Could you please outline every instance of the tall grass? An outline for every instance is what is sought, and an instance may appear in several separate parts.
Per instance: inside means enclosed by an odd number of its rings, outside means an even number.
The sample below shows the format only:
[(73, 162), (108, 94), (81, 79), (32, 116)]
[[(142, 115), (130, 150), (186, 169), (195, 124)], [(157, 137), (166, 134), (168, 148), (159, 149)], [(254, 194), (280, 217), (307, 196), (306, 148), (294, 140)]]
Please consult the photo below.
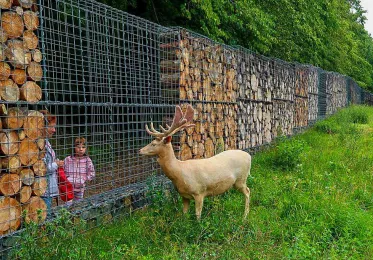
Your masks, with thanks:
[(193, 202), (191, 206), (192, 211), (185, 215), (181, 213), (181, 199), (160, 190), (153, 190), (155, 203), (145, 211), (138, 212), (108, 225), (93, 230), (67, 241), (50, 238), (47, 248), (53, 245), (54, 250), (49, 250), (41, 244), (38, 248), (46, 259), (206, 259), (373, 259), (373, 107), (355, 106), (340, 111), (335, 115), (317, 124), (310, 130), (289, 140), (280, 140), (270, 149), (253, 156), (252, 176), (248, 181), (252, 196), (250, 213), (248, 221), (243, 220), (244, 200), (240, 192), (232, 191), (218, 197), (206, 199), (200, 223), (195, 220)]

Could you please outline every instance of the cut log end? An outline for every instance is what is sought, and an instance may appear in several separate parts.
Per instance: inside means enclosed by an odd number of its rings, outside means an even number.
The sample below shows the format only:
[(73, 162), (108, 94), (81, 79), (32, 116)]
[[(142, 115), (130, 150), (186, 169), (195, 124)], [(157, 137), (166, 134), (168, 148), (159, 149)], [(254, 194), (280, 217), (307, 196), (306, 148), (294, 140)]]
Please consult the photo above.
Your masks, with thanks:
[(22, 165), (27, 166), (31, 166), (38, 161), (38, 158), (39, 150), (35, 142), (32, 140), (28, 138), (25, 138), (25, 139), (21, 141), (19, 148), (18, 154)]
[(2, 13), (1, 19), (1, 23), (4, 31), (5, 31), (9, 38), (16, 38), (22, 36), (24, 29), (24, 25), (23, 20), (20, 15), (15, 12), (10, 11)]
[(30, 103), (35, 103), (41, 100), (42, 96), (42, 91), (39, 85), (32, 81), (27, 81), (20, 89), (20, 99), (26, 101)]
[(44, 177), (37, 177), (39, 178), (35, 178), (34, 183), (31, 185), (32, 189), (32, 194), (37, 196), (41, 196), (44, 195), (47, 189), (47, 179)]
[(0, 197), (0, 231), (3, 235), (4, 234), (9, 231), (14, 231), (18, 229), (20, 227), (21, 223), (21, 213), (22, 211), (21, 206), (17, 200), (13, 198), (5, 197)]
[(2, 195), (9, 196), (14, 195), (19, 192), (19, 191), (21, 188), (21, 182), (18, 174), (12, 174), (4, 173), (0, 178), (0, 192)]
[(19, 149), (19, 139), (18, 135), (15, 131), (12, 131), (8, 132), (1, 132), (0, 135), (0, 148), (2, 153), (6, 155), (13, 155), (17, 153)]
[(33, 110), (29, 110), (26, 115), (25, 119), (24, 120), (24, 126), (23, 126), (26, 136), (32, 140), (40, 139), (43, 135), (45, 125), (44, 118), (43, 114), (37, 111)]
[(38, 223), (42, 222), (46, 219), (47, 213), (47, 206), (44, 200), (41, 198), (37, 196), (32, 196), (28, 202), (23, 206), (23, 210), (25, 210), (26, 214), (25, 219), (26, 223), (34, 222)]
[(20, 96), (20, 91), (17, 85), (11, 79), (7, 79), (7, 80), (0, 81), (0, 95), (2, 99), (6, 101), (15, 102), (19, 100)]

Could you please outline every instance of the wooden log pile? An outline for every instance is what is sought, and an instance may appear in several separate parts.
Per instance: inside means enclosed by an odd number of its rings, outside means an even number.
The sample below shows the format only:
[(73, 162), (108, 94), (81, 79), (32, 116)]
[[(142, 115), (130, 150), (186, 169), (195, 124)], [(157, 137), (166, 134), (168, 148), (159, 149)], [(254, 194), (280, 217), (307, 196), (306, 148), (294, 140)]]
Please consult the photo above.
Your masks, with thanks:
[(308, 125), (308, 91), (309, 75), (307, 67), (303, 66), (297, 66), (296, 69), (295, 95), (294, 126), (295, 127), (304, 127)]
[(310, 121), (314, 121), (317, 119), (318, 113), (318, 80), (319, 82), (318, 76), (318, 72), (317, 68), (313, 67), (308, 67), (308, 112), (309, 110), (308, 119)]
[(326, 115), (331, 115), (335, 113), (338, 109), (346, 106), (347, 104), (347, 91), (346, 84), (347, 84), (345, 76), (335, 73), (331, 72), (327, 72), (325, 76), (326, 80), (326, 99), (327, 97), (326, 104)]
[(293, 135), (294, 119), (294, 101), (295, 89), (296, 75), (295, 70), (293, 66), (287, 63), (278, 61), (274, 61), (273, 94), (273, 108), (272, 127), (273, 137), (276, 137), (280, 135)]
[(234, 50), (228, 49), (207, 39), (195, 36), (184, 30), (182, 30), (178, 41), (172, 41), (162, 45), (161, 47), (164, 54), (161, 63), (161, 78), (162, 88), (166, 89), (167, 93), (171, 93), (172, 89), (179, 88), (179, 100), (183, 103), (192, 103), (196, 112), (194, 117), (195, 127), (184, 131), (181, 135), (180, 140), (181, 145), (180, 152), (180, 158), (183, 160), (194, 158), (208, 158), (222, 151), (236, 148), (237, 127), (236, 122), (237, 111), (236, 100), (238, 87), (236, 77), (236, 56)]
[(271, 125), (273, 109), (272, 100), (273, 83), (272, 85), (273, 71), (273, 63), (264, 57), (251, 53), (246, 50), (240, 50), (238, 56), (238, 73), (239, 95), (239, 107), (238, 126), (239, 130), (238, 137), (238, 149), (245, 149), (258, 146), (272, 141), (272, 123)]
[[(38, 209), (42, 209), (41, 220), (44, 220), (46, 216), (46, 205), (41, 197), (45, 192), (47, 187), (46, 170), (46, 166), (43, 160), (45, 153), (45, 141), (43, 137), (43, 131), (45, 127), (43, 114), (34, 110), (29, 110), (26, 108), (10, 107), (1, 117), (2, 129), (0, 133), (1, 172), (0, 179), (0, 196), (10, 199), (1, 200), (7, 205), (0, 205), (1, 210), (0, 215), (0, 222), (5, 223), (10, 221), (14, 218), (19, 219), (19, 222), (11, 222), (17, 225), (6, 225), (0, 226), (0, 233), (3, 234), (16, 230), (20, 227), (21, 215), (21, 210), (27, 210), (26, 221), (32, 220), (38, 222), (38, 217), (37, 213)], [(7, 207), (11, 200), (11, 208)]]
[(0, 105), (0, 164), (1, 168), (0, 179), (0, 236), (18, 229), (21, 225), (21, 211), (27, 210), (25, 221), (38, 221), (38, 210), (41, 209), (41, 220), (46, 219), (46, 204), (40, 196), (44, 194), (47, 188), (46, 167), (43, 160), (45, 153), (45, 141), (42, 136), (44, 126), (44, 117), (40, 112), (23, 107), (18, 107), (17, 101), (21, 100), (32, 104), (41, 100), (42, 92), (37, 82), (41, 80), (43, 73), (41, 65), (42, 56), (38, 46), (38, 38), (35, 33), (39, 26), (39, 19), (35, 0), (0, 0), (1, 16), (0, 41), (0, 100), (6, 101)]
[(350, 98), (351, 98), (350, 102), (353, 104), (360, 104), (361, 102), (361, 90), (357, 83), (355, 81), (351, 80), (349, 80), (349, 84)]
[(367, 91), (364, 91), (364, 101), (363, 99), (364, 104), (366, 104), (370, 106), (373, 106), (373, 94)]

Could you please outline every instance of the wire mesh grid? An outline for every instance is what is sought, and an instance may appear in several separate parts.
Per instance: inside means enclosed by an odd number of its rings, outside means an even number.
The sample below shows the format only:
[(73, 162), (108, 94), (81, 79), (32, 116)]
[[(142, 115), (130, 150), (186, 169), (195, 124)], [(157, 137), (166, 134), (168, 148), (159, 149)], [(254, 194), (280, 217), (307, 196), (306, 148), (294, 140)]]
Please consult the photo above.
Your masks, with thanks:
[[(63, 1), (41, 0), (37, 4), (23, 9), (35, 16), (37, 21), (32, 36), (38, 41), (25, 49), (27, 25), (22, 23), (22, 32), (7, 40), (6, 45), (1, 51), (8, 51), (6, 56), (1, 56), (2, 64), (10, 72), (1, 78), (2, 88), (1, 115), (4, 128), (1, 132), (2, 153), (1, 162), (5, 173), (1, 180), (8, 191), (2, 190), (1, 194), (9, 196), (1, 201), (0, 235), (8, 235), (21, 227), (21, 211), (26, 209), (29, 213), (25, 220), (38, 221), (37, 209), (42, 209), (42, 220), (54, 217), (53, 208), (64, 203), (61, 199), (64, 194), (60, 188), (60, 195), (51, 191), (53, 186), (58, 189), (56, 171), (50, 179), (48, 172), (55, 159), (65, 160), (65, 171), (73, 185), (75, 198), (91, 198), (77, 206), (92, 212), (93, 220), (108, 213), (94, 208), (107, 199), (124, 201), (117, 207), (126, 209), (129, 200), (132, 208), (141, 207), (146, 201), (143, 195), (130, 195), (143, 191), (141, 183), (146, 184), (151, 177), (161, 171), (154, 159), (139, 156), (139, 150), (153, 139), (145, 131), (145, 123), (165, 124), (165, 118), (172, 114), (179, 93), (178, 88), (165, 88), (161, 80), (161, 61), (168, 58), (162, 50), (163, 45), (173, 41), (173, 34), (164, 34), (165, 28), (150, 22), (92, 1)], [(83, 145), (86, 149), (86, 161), (75, 158), (78, 137), (85, 138)], [(1, 11), (2, 28), (9, 23), (13, 29), (15, 22), (4, 22), (8, 12), (13, 20), (14, 11)], [(17, 69), (25, 74), (24, 82), (16, 81)], [(15, 19), (21, 17), (26, 21), (25, 14), (21, 13)], [(50, 114), (43, 116), (41, 110), (46, 110)], [(116, 194), (115, 198), (106, 192)]]
[(131, 183), (143, 181), (158, 168), (153, 162), (139, 157), (138, 150), (150, 140), (144, 129), (145, 123), (151, 121), (160, 122), (162, 114), (165, 110), (161, 102), (173, 94), (161, 92), (159, 80), (160, 40), (159, 33), (161, 27), (152, 23), (105, 6), (101, 9), (94, 1), (41, 1), (42, 29), (43, 38), (42, 47), (45, 62), (44, 93), (46, 104), (49, 110), (58, 117), (58, 131), (52, 143), (58, 156), (64, 157), (72, 153), (73, 141), (77, 136), (84, 136), (88, 141), (88, 150), (96, 168), (96, 178), (87, 188), (87, 195), (101, 193)]
[[(350, 78), (324, 71), (316, 67), (289, 63), (257, 54), (241, 47), (233, 47), (218, 43), (202, 35), (178, 27), (166, 28), (90, 0), (39, 0), (38, 4), (12, 11), (1, 10), (1, 28), (10, 25), (9, 36), (1, 47), (0, 85), (2, 129), (0, 134), (2, 155), (1, 163), (4, 175), (0, 176), (0, 193), (5, 196), (0, 198), (0, 234), (6, 235), (21, 227), (21, 210), (28, 210), (27, 220), (37, 220), (37, 209), (44, 208), (43, 218), (53, 218), (61, 203), (61, 197), (56, 201), (46, 198), (52, 183), (45, 176), (49, 166), (42, 163), (49, 157), (63, 160), (76, 153), (77, 137), (83, 137), (89, 160), (72, 167), (72, 172), (85, 171), (90, 168), (91, 176), (81, 181), (78, 196), (84, 197), (77, 208), (72, 207), (83, 219), (94, 220), (95, 225), (123, 213), (143, 207), (149, 200), (145, 187), (161, 170), (155, 159), (139, 156), (139, 149), (152, 141), (152, 137), (145, 132), (145, 124), (152, 122), (156, 125), (171, 124), (175, 105), (192, 104), (195, 109), (194, 122), (196, 126), (175, 135), (172, 143), (179, 159), (206, 158), (225, 150), (238, 148), (246, 150), (266, 144), (279, 135), (291, 135), (294, 129), (302, 127), (335, 111), (337, 107), (352, 103), (372, 102), (372, 94), (364, 91)], [(21, 31), (15, 26), (20, 16), (24, 21)], [(40, 114), (42, 110), (49, 110), (49, 115)], [(45, 141), (49, 130), (51, 136)]]

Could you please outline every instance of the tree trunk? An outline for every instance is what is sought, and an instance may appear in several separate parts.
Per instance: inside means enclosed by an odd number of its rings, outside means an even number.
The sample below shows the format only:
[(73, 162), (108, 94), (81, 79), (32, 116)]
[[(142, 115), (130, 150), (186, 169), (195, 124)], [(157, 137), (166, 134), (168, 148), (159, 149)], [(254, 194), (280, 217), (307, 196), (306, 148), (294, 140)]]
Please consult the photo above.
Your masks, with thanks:
[(7, 116), (3, 118), (2, 123), (3, 123), (3, 127), (9, 129), (18, 129), (22, 127), (24, 122), (24, 115), (21, 109), (17, 107), (12, 107), (8, 109), (8, 111)]
[(14, 231), (18, 229), (20, 227), (21, 223), (21, 207), (18, 201), (15, 199), (7, 197), (0, 197), (0, 234), (6, 234), (8, 230), (9, 231)]
[(20, 96), (20, 91), (17, 85), (10, 79), (6, 79), (8, 80), (0, 81), (0, 95), (2, 99), (6, 101), (15, 102), (19, 100)]
[(34, 173), (31, 169), (27, 168), (23, 168), (19, 173), (21, 182), (25, 185), (27, 185), (29, 186), (33, 184), (35, 179), (34, 177)]
[(45, 164), (43, 160), (38, 160), (33, 166), (33, 170), (35, 175), (40, 176), (45, 176), (47, 171), (46, 165)]
[(22, 19), (21, 16), (14, 12), (10, 11), (2, 13), (1, 20), (1, 24), (4, 30), (8, 36), (10, 38), (14, 38), (21, 37), (23, 33), (24, 29), (24, 24)]
[(43, 114), (38, 111), (32, 110), (30, 110), (26, 112), (26, 116), (24, 120), (24, 131), (27, 137), (33, 140), (34, 140), (44, 136), (43, 135), (45, 125), (44, 118)]
[(18, 174), (14, 174), (7, 173), (3, 174), (2, 174), (0, 178), (0, 192), (2, 195), (9, 196), (14, 195), (19, 192), (19, 191), (21, 187), (21, 183), (20, 178)]
[(37, 48), (39, 40), (38, 38), (32, 30), (26, 30), (23, 34), (23, 38), (25, 46), (29, 49), (32, 50)]
[(0, 135), (0, 147), (3, 154), (8, 155), (13, 155), (17, 153), (19, 149), (19, 140), (18, 135), (15, 131), (12, 131), (8, 132), (1, 132)]
[(47, 179), (44, 177), (37, 177), (39, 178), (35, 178), (34, 183), (30, 186), (32, 187), (32, 191), (33, 195), (40, 196), (44, 195), (46, 191), (47, 187)]
[[(28, 223), (32, 221), (37, 223), (42, 222), (46, 219), (47, 213), (47, 206), (43, 199), (37, 196), (32, 196), (29, 201), (27, 201), (25, 205), (21, 208), (27, 211), (26, 215), (25, 220)], [(39, 210), (41, 210), (41, 211), (38, 215)]]
[(26, 81), (27, 77), (26, 75), (26, 71), (22, 69), (14, 69), (11, 74), (11, 76), (14, 82), (18, 85), (23, 85)]
[(20, 161), (19, 156), (15, 155), (14, 156), (10, 156), (2, 158), (1, 162), (3, 170), (4, 169), (9, 169), (7, 170), (11, 173), (17, 173), (21, 166), (21, 162)]
[(20, 99), (26, 101), (30, 103), (35, 103), (41, 100), (42, 96), (42, 91), (39, 85), (32, 81), (27, 81), (20, 89)]
[(25, 11), (23, 15), (23, 18), (25, 26), (28, 30), (36, 30), (39, 26), (39, 19), (36, 13), (31, 11)]
[(0, 80), (7, 80), (9, 78), (11, 71), (10, 66), (5, 62), (0, 62)]
[(32, 193), (32, 188), (29, 186), (22, 186), (22, 187), (18, 195), (17, 196), (18, 199), (21, 204), (23, 204), (27, 202), (31, 197)]

